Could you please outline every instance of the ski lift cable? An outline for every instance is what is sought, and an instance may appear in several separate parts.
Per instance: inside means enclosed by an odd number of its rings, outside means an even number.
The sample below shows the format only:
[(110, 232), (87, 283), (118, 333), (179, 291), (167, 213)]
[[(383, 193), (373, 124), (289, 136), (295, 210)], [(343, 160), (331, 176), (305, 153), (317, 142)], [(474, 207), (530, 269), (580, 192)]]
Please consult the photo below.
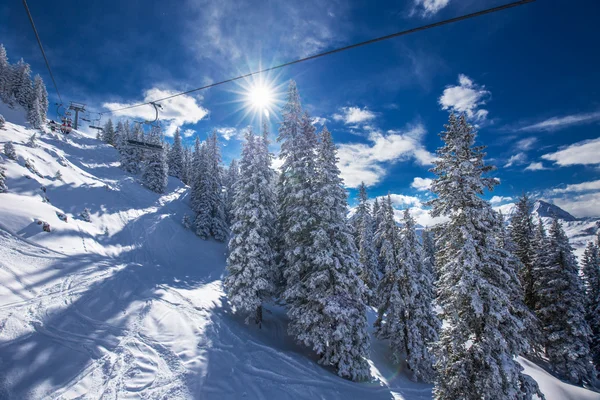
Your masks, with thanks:
[(30, 11), (26, 0), (23, 0), (23, 4), (27, 13), (30, 22), (34, 32), (41, 52), (43, 57), (50, 76), (57, 94), (61, 104), (63, 102), (60, 93), (53, 74), (48, 60), (43, 47), (42, 43), (35, 25)]
[(121, 111), (163, 101), (177, 97), (217, 86), (249, 77), (255, 75), (279, 69), (296, 64), (341, 52), (355, 48), (364, 46), (417, 32), (465, 20), (511, 8), (523, 5), (536, 0), (520, 0), (517, 1), (452, 18), (421, 26), (402, 31), (350, 45), (302, 58), (282, 64), (252, 72), (232, 78), (175, 94), (165, 97), (112, 110), (105, 112), (110, 114)]

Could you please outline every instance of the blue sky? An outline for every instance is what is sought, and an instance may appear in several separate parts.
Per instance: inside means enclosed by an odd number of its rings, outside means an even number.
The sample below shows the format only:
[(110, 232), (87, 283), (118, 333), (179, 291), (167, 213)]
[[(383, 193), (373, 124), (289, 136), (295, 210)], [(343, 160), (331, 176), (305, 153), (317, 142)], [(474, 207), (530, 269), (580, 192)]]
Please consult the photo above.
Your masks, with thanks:
[[(287, 80), (296, 79), (304, 105), (318, 124), (326, 122), (340, 148), (340, 165), (354, 203), (354, 186), (365, 179), (372, 197), (392, 193), (397, 207), (413, 206), (418, 214), (427, 195), (428, 172), (449, 110), (464, 111), (479, 128), (479, 141), (488, 146), (488, 161), (499, 168), (493, 173), (503, 182), (489, 197), (498, 206), (525, 191), (552, 201), (578, 216), (600, 216), (600, 92), (598, 39), (600, 31), (594, 17), (600, 13), (599, 2), (582, 0), (574, 6), (559, 0), (540, 0), (520, 7), (353, 50), (286, 68), (263, 78), (276, 88), (276, 97), (282, 100)], [(501, 0), (308, 1), (114, 1), (92, 2), (28, 0), (64, 99), (84, 102), (94, 109), (132, 103), (199, 86), (339, 46), (501, 4)], [(218, 128), (223, 138), (223, 152), (226, 162), (239, 154), (242, 130), (250, 124), (259, 130), (259, 119), (242, 100), (249, 82), (228, 84), (166, 103), (163, 124), (170, 133), (177, 125), (188, 133), (187, 142)], [(4, 2), (0, 7), (0, 38), (12, 62), (22, 57), (50, 83), (21, 3)], [(150, 107), (134, 109), (132, 118), (148, 117)], [(277, 130), (277, 113), (270, 113), (270, 130)], [(421, 213), (420, 223), (429, 223), (426, 213)]]

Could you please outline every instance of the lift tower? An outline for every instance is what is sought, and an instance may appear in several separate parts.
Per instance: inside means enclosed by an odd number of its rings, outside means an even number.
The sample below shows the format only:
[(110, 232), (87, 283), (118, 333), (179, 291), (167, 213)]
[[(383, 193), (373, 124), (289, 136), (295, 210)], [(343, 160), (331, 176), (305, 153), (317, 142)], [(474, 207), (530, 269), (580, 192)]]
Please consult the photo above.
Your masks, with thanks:
[(76, 131), (78, 128), (78, 116), (79, 112), (84, 112), (85, 110), (85, 104), (73, 102), (71, 101), (69, 108), (69, 110), (73, 110), (75, 111), (75, 115), (73, 127)]

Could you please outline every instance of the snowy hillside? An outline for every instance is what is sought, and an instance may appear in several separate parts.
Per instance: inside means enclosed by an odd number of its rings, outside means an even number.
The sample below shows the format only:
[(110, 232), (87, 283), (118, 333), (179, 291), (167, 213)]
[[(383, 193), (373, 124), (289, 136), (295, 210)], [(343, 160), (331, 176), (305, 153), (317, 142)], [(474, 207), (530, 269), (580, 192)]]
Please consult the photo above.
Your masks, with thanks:
[[(575, 250), (575, 254), (579, 257), (582, 255), (586, 245), (591, 241), (595, 240), (596, 233), (600, 228), (600, 217), (596, 218), (576, 218), (568, 212), (557, 206), (542, 200), (538, 200), (534, 202), (532, 209), (532, 214), (535, 222), (538, 218), (541, 218), (546, 228), (549, 228), (553, 219), (558, 218), (561, 222), (571, 244)], [(515, 203), (509, 203), (494, 208), (501, 211), (506, 221), (510, 221), (515, 209)]]
[[(165, 195), (159, 195), (141, 187), (136, 178), (118, 168), (116, 149), (78, 131), (68, 136), (45, 134), (38, 139), (36, 149), (25, 145), (34, 131), (8, 122), (0, 132), (0, 147), (9, 140), (14, 143), (19, 160), (13, 161), (1, 154), (1, 165), (6, 168), (8, 193), (0, 193), (0, 398), (15, 399), (127, 398), (182, 399), (192, 398), (311, 399), (431, 399), (432, 385), (412, 383), (404, 368), (395, 367), (388, 358), (388, 344), (372, 338), (370, 366), (375, 380), (359, 384), (339, 378), (333, 371), (318, 365), (312, 353), (297, 345), (287, 335), (285, 311), (275, 305), (266, 309), (262, 330), (231, 314), (220, 281), (225, 268), (226, 245), (200, 239), (180, 224), (183, 216), (189, 213), (187, 187), (171, 177)], [(561, 382), (528, 360), (521, 360), (527, 372), (537, 380), (548, 399), (600, 399), (599, 394)], [(49, 223), (51, 232), (44, 232), (38, 221)], [(79, 215), (88, 208), (91, 222)]]

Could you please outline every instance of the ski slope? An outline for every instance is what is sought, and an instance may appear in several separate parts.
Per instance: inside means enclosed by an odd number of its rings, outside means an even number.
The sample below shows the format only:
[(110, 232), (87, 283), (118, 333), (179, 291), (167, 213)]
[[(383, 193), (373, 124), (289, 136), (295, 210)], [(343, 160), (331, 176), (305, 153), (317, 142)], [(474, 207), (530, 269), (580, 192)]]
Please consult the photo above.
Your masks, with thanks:
[[(116, 150), (79, 131), (70, 135), (44, 134), (34, 149), (25, 145), (33, 131), (9, 122), (0, 133), (0, 149), (8, 139), (14, 142), (19, 158), (16, 162), (0, 156), (7, 171), (9, 192), (0, 195), (0, 399), (184, 399), (199, 398), (232, 399), (431, 399), (432, 385), (411, 382), (404, 366), (396, 367), (389, 361), (386, 343), (372, 339), (371, 363), (374, 380), (357, 384), (340, 378), (330, 369), (318, 365), (313, 354), (287, 337), (285, 309), (275, 305), (267, 307), (262, 330), (231, 313), (221, 283), (225, 267), (226, 245), (212, 241), (202, 241), (180, 224), (185, 213), (192, 214), (187, 204), (188, 189), (178, 180), (171, 178), (165, 195), (158, 195), (142, 187), (136, 178), (119, 170)], [(561, 382), (531, 362), (522, 360), (527, 372), (539, 382), (548, 399), (600, 399), (600, 394)], [(91, 223), (77, 217), (86, 207), (90, 209)], [(52, 232), (44, 232), (36, 220), (49, 222)], [(37, 169), (38, 175), (25, 167), (26, 160)], [(62, 180), (54, 179), (57, 170), (61, 170)], [(66, 223), (57, 215), (66, 214)]]

